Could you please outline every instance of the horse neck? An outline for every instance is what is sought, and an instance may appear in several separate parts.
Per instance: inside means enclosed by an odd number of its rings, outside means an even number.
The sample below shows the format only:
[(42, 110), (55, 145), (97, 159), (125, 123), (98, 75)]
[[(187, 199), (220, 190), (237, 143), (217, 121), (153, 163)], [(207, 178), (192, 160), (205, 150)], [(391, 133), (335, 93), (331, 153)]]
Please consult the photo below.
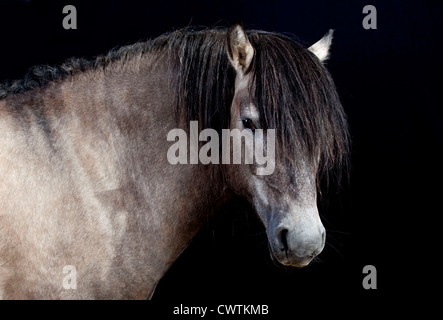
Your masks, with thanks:
[[(43, 162), (54, 163), (55, 158), (63, 172), (72, 172), (69, 183), (82, 202), (83, 210), (92, 214), (106, 214), (105, 219), (110, 219), (107, 224), (115, 227), (113, 232), (115, 245), (131, 248), (125, 259), (152, 269), (153, 277), (159, 279), (189, 243), (213, 211), (214, 207), (222, 203), (227, 194), (222, 180), (219, 165), (213, 168), (201, 164), (171, 165), (167, 159), (167, 151), (172, 142), (167, 141), (167, 133), (174, 128), (186, 128), (188, 124), (184, 120), (177, 123), (174, 111), (174, 91), (169, 83), (176, 75), (156, 57), (139, 58), (124, 65), (110, 65), (104, 70), (88, 70), (20, 95), (10, 97), (0, 103), (0, 113), (9, 117), (20, 124), (20, 130), (28, 141), (40, 141), (36, 150)], [(21, 112), (8, 112), (14, 108)], [(23, 121), (16, 121), (19, 117), (23, 117)]]

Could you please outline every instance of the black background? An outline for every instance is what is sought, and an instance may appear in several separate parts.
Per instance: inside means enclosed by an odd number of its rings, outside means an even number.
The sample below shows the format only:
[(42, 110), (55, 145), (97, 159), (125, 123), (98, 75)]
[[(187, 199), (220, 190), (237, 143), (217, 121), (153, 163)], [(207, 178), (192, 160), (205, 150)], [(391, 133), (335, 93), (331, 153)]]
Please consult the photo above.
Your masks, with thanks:
[[(359, 304), (361, 313), (397, 301), (425, 293), (416, 285), (427, 284), (436, 252), (430, 249), (432, 244), (437, 244), (439, 207), (439, 194), (442, 141), (441, 125), (442, 117), (440, 92), (441, 78), (442, 1), (202, 1), (1, 1), (0, 8), (0, 80), (21, 78), (30, 66), (41, 64), (57, 65), (72, 56), (91, 58), (114, 47), (154, 37), (171, 30), (188, 26), (227, 26), (241, 20), (246, 28), (292, 33), (308, 46), (318, 40), (332, 27), (336, 31), (328, 67), (335, 81), (349, 120), (353, 142), (351, 179), (338, 192), (333, 188), (319, 205), (328, 234), (327, 245), (318, 262), (300, 270), (281, 270), (270, 261), (263, 227), (248, 206), (239, 199), (232, 199), (202, 230), (160, 283), (151, 303), (146, 304), (146, 313), (152, 308), (166, 316), (172, 313), (172, 307), (179, 304), (216, 306), (224, 303), (253, 304), (269, 304), (272, 315), (295, 314), (303, 310), (313, 314), (324, 309), (341, 313)], [(67, 4), (75, 5), (78, 13), (78, 30), (64, 30), (62, 8)], [(367, 3), (377, 7), (377, 30), (365, 30), (362, 26), (363, 8)], [(364, 290), (362, 269), (365, 265), (374, 265), (377, 269), (377, 290)]]

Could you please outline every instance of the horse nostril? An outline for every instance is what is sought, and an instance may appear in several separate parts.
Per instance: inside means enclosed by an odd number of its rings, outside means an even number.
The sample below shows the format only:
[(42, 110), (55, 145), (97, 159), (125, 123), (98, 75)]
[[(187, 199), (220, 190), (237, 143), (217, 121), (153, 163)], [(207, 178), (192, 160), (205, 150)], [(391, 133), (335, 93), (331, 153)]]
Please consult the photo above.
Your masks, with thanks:
[(322, 239), (322, 248), (325, 244), (325, 240), (326, 234), (325, 230), (323, 230), (321, 235)]
[(289, 249), (287, 241), (287, 235), (288, 231), (287, 229), (283, 229), (280, 234), (280, 239), (283, 246), (282, 251), (283, 251), (287, 252)]

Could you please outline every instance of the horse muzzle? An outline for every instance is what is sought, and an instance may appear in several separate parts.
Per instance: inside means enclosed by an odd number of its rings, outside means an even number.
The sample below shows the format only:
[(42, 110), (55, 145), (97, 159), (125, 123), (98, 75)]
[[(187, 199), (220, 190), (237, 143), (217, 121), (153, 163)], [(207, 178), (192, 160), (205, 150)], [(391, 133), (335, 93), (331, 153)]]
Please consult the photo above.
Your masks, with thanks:
[(280, 223), (277, 227), (268, 229), (267, 232), (271, 254), (281, 265), (289, 267), (297, 267), (299, 268), (307, 266), (324, 248), (326, 235), (325, 229), (318, 219), (318, 223), (301, 223), (297, 224), (285, 223)]

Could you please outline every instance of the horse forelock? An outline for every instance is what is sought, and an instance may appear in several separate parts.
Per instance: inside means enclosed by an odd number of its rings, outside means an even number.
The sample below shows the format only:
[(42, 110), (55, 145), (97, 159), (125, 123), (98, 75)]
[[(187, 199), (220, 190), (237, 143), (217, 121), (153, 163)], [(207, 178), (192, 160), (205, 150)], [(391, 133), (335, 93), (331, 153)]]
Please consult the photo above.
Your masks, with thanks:
[(346, 117), (333, 81), (329, 73), (316, 57), (291, 38), (280, 34), (258, 31), (249, 33), (249, 38), (256, 52), (252, 64), (251, 72), (253, 80), (250, 85), (251, 93), (257, 101), (257, 105), (262, 123), (263, 128), (275, 128), (277, 133), (277, 151), (284, 160), (287, 167), (292, 168), (296, 167), (300, 160), (318, 164), (318, 176), (327, 175), (333, 172), (347, 171), (349, 160), (349, 135)]

